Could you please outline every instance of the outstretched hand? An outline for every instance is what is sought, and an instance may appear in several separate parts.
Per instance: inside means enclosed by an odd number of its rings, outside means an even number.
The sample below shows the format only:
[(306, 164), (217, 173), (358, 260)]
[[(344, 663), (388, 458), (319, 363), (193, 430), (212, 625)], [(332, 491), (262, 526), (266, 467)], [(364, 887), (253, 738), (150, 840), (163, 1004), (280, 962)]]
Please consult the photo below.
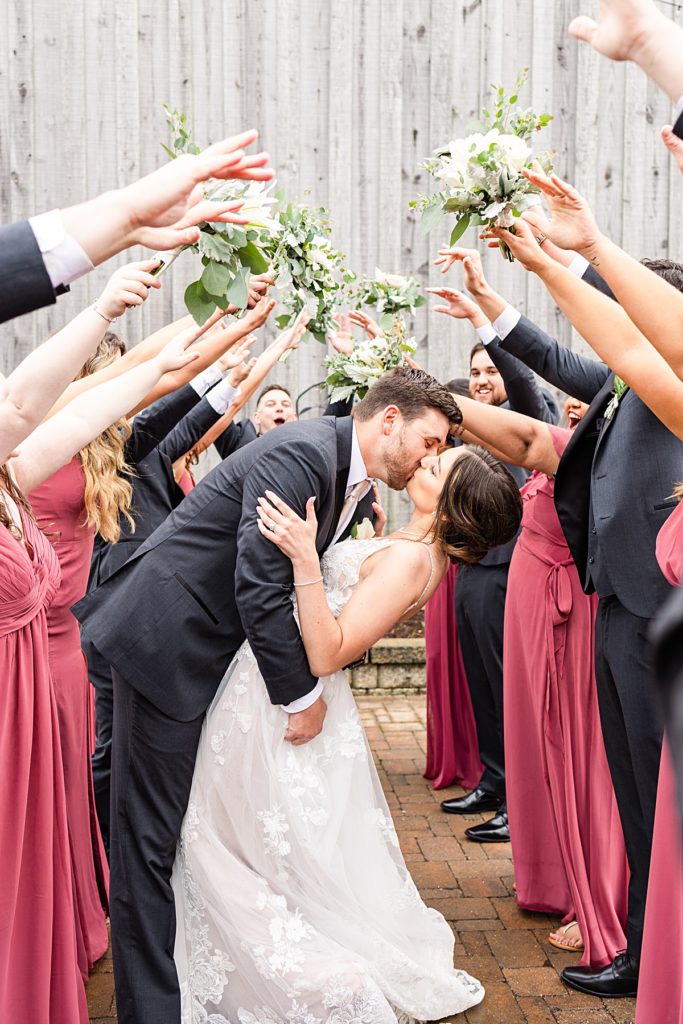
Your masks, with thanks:
[(337, 321), (339, 326), (336, 330), (329, 332), (328, 339), (333, 349), (338, 353), (349, 356), (353, 351), (354, 347), (354, 341), (352, 333), (349, 327), (349, 322), (350, 316), (343, 314), (338, 314)]
[(124, 265), (113, 273), (96, 303), (99, 312), (110, 319), (114, 319), (123, 315), (129, 306), (141, 305), (149, 296), (149, 288), (161, 288), (161, 281), (151, 273), (160, 265), (158, 258)]
[(475, 328), (482, 326), (488, 321), (477, 304), (463, 292), (455, 289), (441, 287), (443, 288), (427, 288), (426, 291), (445, 300), (446, 304), (433, 307), (433, 311), (450, 316), (456, 319), (468, 319)]
[(587, 43), (600, 54), (615, 61), (638, 60), (638, 52), (645, 38), (652, 30), (653, 25), (661, 16), (652, 0), (600, 0), (598, 16), (597, 20), (586, 16), (580, 16), (570, 21), (569, 34), (578, 39)]
[[(589, 204), (578, 192), (575, 188), (554, 174), (549, 177), (544, 174), (524, 169), (523, 173), (526, 178), (540, 189), (546, 198), (551, 215), (550, 221), (544, 218), (539, 219), (533, 210), (524, 213), (521, 217), (562, 249), (581, 252), (591, 249), (600, 239), (600, 231)], [(503, 237), (508, 241), (508, 232)]]
[(374, 319), (364, 312), (360, 310), (354, 310), (349, 313), (348, 318), (351, 323), (360, 327), (365, 333), (367, 337), (371, 340), (381, 336), (383, 333), (381, 326)]
[(484, 272), (480, 254), (477, 250), (458, 246), (452, 247), (442, 247), (433, 265), (441, 267), (441, 273), (445, 273), (457, 262), (461, 262), (464, 273), (464, 282), (468, 291), (474, 295), (483, 293), (487, 287), (487, 283)]
[(543, 250), (533, 226), (520, 217), (515, 223), (513, 232), (507, 228), (497, 227), (489, 229), (481, 235), (482, 239), (495, 239), (488, 244), (492, 247), (498, 248), (498, 240), (504, 241), (515, 257), (528, 271), (538, 273), (546, 266), (555, 265), (555, 261), (547, 254)]

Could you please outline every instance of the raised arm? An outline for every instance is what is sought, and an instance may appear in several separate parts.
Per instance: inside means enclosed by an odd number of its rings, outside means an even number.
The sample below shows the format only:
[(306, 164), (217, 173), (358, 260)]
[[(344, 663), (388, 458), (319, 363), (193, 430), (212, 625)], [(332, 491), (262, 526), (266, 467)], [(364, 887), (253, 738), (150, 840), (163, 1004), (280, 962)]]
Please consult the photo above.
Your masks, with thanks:
[(530, 470), (536, 470), (552, 475), (556, 471), (559, 460), (548, 423), (511, 410), (485, 404), (463, 396), (457, 396), (456, 401), (463, 415), (463, 422), (455, 431), (466, 443), (481, 444), (492, 452), (496, 457)]
[(195, 358), (195, 354), (187, 351), (187, 340), (181, 337), (172, 340), (159, 356), (130, 371), (125, 375), (79, 397), (54, 418), (38, 427), (19, 447), (11, 462), (15, 477), (23, 491), (27, 494), (54, 473), (94, 438), (125, 414), (129, 403), (145, 393), (160, 375)]
[[(514, 236), (507, 238), (516, 257), (522, 264), (541, 278), (556, 302), (571, 320), (576, 329), (609, 366), (631, 387), (658, 418), (679, 437), (683, 438), (683, 381), (641, 333), (620, 306), (548, 258), (538, 244), (530, 225), (521, 220)], [(646, 271), (650, 278), (659, 279), (650, 271)]]

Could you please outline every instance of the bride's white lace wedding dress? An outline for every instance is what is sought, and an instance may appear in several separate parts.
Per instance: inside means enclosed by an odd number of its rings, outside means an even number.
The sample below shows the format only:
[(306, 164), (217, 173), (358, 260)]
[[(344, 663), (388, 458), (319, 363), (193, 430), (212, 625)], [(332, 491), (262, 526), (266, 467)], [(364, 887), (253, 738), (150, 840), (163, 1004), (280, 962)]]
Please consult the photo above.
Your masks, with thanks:
[[(286, 712), (271, 704), (249, 644), (244, 644), (234, 659), (207, 714), (173, 874), (177, 919), (175, 955), (181, 988), (183, 1024), (402, 1024), (436, 1020), (479, 1004), (485, 993), (478, 980), (453, 967), (454, 938), (447, 921), (422, 901), (406, 867), (350, 688), (342, 671), (324, 680), (328, 707), (323, 733), (307, 744), (297, 747), (285, 742)], [(328, 603), (338, 615), (354, 589), (363, 560), (391, 540), (349, 540), (331, 548), (322, 561)]]

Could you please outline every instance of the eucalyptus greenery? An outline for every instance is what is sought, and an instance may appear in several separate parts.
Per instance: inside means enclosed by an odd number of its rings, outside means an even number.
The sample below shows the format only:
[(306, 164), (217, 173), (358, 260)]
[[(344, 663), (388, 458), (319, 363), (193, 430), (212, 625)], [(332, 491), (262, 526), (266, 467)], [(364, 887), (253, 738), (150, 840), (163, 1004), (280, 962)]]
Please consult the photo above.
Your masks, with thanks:
[(406, 337), (406, 329), (403, 316), (395, 315), (391, 326), (384, 334), (374, 338), (365, 339), (356, 344), (350, 354), (331, 352), (324, 361), (327, 371), (326, 384), (330, 392), (330, 402), (345, 401), (355, 396), (363, 398), (371, 385), (390, 369), (406, 364), (406, 357), (413, 355), (416, 349), (415, 339)]
[(391, 329), (395, 315), (405, 310), (413, 314), (417, 308), (425, 303), (425, 298), (420, 292), (420, 285), (414, 278), (393, 274), (387, 274), (376, 267), (374, 278), (362, 278), (355, 294), (357, 308), (364, 306), (376, 307), (380, 325), (384, 331)]
[[(524, 177), (522, 171), (537, 162), (547, 174), (552, 170), (552, 152), (532, 155), (530, 136), (546, 127), (553, 116), (549, 114), (536, 115), (532, 109), (517, 106), (518, 94), (528, 80), (528, 67), (517, 76), (512, 92), (508, 96), (503, 86), (492, 86), (493, 98), (492, 109), (483, 108), (482, 121), (471, 125), (465, 138), (454, 140), (436, 149), (433, 156), (421, 164), (443, 187), (433, 195), (420, 195), (409, 204), (421, 214), (421, 226), (425, 233), (431, 231), (446, 213), (456, 214), (457, 220), (450, 237), (450, 244), (454, 245), (471, 224), (489, 227), (496, 225), (514, 230), (514, 220), (526, 210), (540, 202), (540, 191)], [(500, 244), (507, 258), (513, 258), (507, 246)]]

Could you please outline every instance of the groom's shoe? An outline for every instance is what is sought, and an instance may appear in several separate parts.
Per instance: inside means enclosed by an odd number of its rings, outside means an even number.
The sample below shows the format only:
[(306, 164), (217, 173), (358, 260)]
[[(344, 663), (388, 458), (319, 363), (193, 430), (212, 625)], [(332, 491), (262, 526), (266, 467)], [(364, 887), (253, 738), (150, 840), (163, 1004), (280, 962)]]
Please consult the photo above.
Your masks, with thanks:
[(441, 802), (441, 808), (445, 813), (458, 814), (478, 813), (492, 810), (497, 811), (501, 805), (501, 799), (495, 795), (477, 787), (465, 796)]
[(487, 843), (501, 843), (510, 841), (510, 835), (507, 811), (502, 810), (496, 816), (487, 821), (469, 828), (465, 830), (465, 836), (470, 839), (475, 841)]
[(633, 997), (637, 992), (639, 961), (626, 951), (617, 955), (612, 963), (598, 970), (593, 970), (589, 967), (566, 967), (561, 974), (562, 980), (568, 985), (584, 993), (604, 998)]

